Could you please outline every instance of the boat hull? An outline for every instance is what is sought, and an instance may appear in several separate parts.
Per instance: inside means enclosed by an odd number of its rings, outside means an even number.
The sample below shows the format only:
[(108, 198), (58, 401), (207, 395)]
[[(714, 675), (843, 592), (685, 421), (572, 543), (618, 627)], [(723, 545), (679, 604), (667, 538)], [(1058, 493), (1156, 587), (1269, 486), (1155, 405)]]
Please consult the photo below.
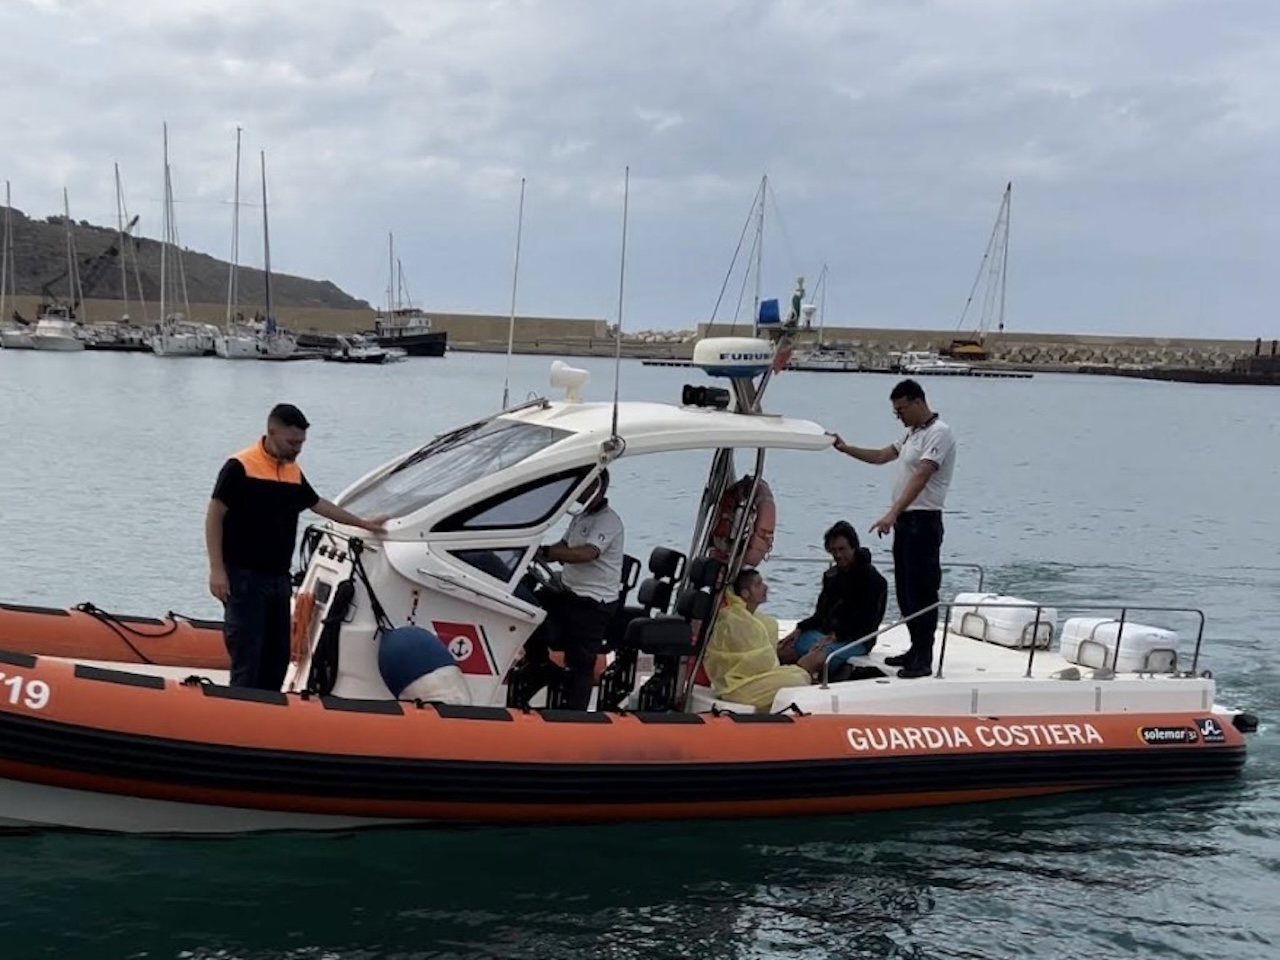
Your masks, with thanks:
[[(322, 829), (401, 824), (534, 824), (843, 814), (994, 800), (1108, 788), (1217, 780), (1237, 775), (1246, 760), (1243, 736), (1212, 712), (1011, 718), (891, 716), (580, 713), (349, 699), (249, 691), (7, 653), (0, 655), (0, 820), (33, 825), (144, 832), (235, 832), (287, 828)], [(208, 810), (228, 812), (222, 825)]]
[(77, 352), (85, 350), (86, 346), (84, 342), (72, 336), (50, 335), (43, 335), (38, 333), (33, 336), (33, 344), (35, 349), (44, 351), (65, 352)]
[(380, 346), (387, 348), (395, 347), (404, 350), (409, 357), (443, 357), (447, 349), (447, 333), (442, 331), (400, 335), (388, 334), (378, 335), (373, 338)]

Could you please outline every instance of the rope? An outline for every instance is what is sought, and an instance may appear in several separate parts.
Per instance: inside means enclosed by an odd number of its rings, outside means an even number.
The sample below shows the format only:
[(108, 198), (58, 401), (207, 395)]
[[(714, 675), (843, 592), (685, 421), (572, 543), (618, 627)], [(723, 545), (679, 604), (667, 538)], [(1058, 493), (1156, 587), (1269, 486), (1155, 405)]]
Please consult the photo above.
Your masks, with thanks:
[(92, 603), (86, 601), (72, 608), (88, 615), (108, 628), (137, 656), (142, 663), (154, 665), (154, 661), (141, 651), (129, 638), (126, 634), (131, 634), (136, 637), (144, 639), (162, 639), (176, 633), (178, 625), (171, 612), (169, 618), (169, 626), (161, 632), (150, 632), (139, 630), (122, 620), (117, 616), (97, 607)]

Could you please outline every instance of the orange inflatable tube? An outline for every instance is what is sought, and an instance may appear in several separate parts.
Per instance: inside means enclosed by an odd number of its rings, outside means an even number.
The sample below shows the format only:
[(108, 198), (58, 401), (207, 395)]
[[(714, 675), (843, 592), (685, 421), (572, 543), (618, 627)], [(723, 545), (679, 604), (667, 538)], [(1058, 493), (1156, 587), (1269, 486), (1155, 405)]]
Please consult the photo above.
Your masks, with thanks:
[(63, 658), (220, 670), (229, 669), (229, 661), (222, 635), (221, 621), (186, 618), (171, 612), (163, 619), (110, 613), (88, 602), (69, 609), (0, 603), (0, 650)]

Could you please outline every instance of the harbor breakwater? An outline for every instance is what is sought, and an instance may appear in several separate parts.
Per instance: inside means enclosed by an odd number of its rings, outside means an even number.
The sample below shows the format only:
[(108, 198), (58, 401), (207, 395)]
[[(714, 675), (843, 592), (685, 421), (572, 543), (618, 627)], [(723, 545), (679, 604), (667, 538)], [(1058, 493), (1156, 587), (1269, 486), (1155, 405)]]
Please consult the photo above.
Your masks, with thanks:
[[(1047, 372), (1125, 373), (1163, 372), (1166, 379), (1195, 379), (1195, 371), (1229, 379), (1233, 369), (1238, 376), (1280, 375), (1280, 359), (1272, 360), (1280, 349), (1275, 339), (1185, 338), (1006, 332), (987, 336), (985, 343), (990, 365)], [(820, 342), (869, 367), (882, 367), (892, 352), (944, 350), (955, 338), (968, 336), (953, 330), (855, 328), (826, 325), (821, 329), (800, 330), (798, 351)], [(513, 341), (514, 352), (574, 356), (611, 356), (615, 349), (613, 327), (606, 319), (516, 316)], [(692, 325), (682, 330), (623, 330), (622, 354), (627, 357), (653, 359), (690, 359), (695, 341), (706, 336), (751, 335), (749, 325), (718, 323)], [(507, 350), (509, 317), (489, 314), (430, 312), (433, 328), (447, 333), (450, 350), (495, 352)], [(282, 308), (277, 312), (281, 325), (295, 332), (336, 333), (372, 330), (376, 311), (311, 308)], [(79, 312), (91, 322), (106, 322), (120, 318), (120, 302), (90, 299)], [(221, 324), (225, 316), (225, 305), (191, 305), (192, 319)], [(35, 299), (19, 297), (15, 306), (32, 316)], [(143, 318), (137, 304), (130, 304), (133, 323), (155, 322), (156, 317)]]
[[(1249, 382), (1263, 369), (1280, 374), (1280, 344), (1276, 340), (1118, 336), (1036, 333), (1004, 334), (986, 337), (985, 346), (989, 359), (976, 366), (1047, 372), (1120, 373), (1133, 376), (1160, 371), (1165, 379), (1194, 379)], [(960, 335), (955, 331), (829, 327), (799, 331), (797, 353), (822, 344), (869, 368), (885, 368), (892, 354), (913, 351), (941, 351)], [(604, 320), (559, 320), (535, 318), (528, 325), (518, 317), (512, 349), (524, 353), (608, 356), (615, 351), (612, 327)], [(750, 326), (728, 324), (700, 324), (691, 329), (623, 331), (622, 355), (647, 359), (688, 360), (698, 339), (710, 336), (751, 335)], [(447, 329), (452, 350), (506, 351), (508, 318), (435, 315), (438, 329)]]

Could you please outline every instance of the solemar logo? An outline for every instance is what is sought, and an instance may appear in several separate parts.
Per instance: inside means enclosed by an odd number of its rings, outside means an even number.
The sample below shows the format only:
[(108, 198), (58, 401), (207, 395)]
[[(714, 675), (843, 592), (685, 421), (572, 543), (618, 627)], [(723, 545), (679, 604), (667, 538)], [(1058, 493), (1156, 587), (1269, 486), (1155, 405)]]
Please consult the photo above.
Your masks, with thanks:
[(759, 362), (770, 362), (773, 356), (767, 352), (724, 352), (719, 355), (719, 360)]
[(1151, 745), (1178, 744), (1193, 744), (1199, 741), (1199, 733), (1195, 727), (1179, 727), (1175, 726), (1165, 727), (1156, 727), (1143, 727), (1139, 729), (1139, 737), (1145, 743)]

